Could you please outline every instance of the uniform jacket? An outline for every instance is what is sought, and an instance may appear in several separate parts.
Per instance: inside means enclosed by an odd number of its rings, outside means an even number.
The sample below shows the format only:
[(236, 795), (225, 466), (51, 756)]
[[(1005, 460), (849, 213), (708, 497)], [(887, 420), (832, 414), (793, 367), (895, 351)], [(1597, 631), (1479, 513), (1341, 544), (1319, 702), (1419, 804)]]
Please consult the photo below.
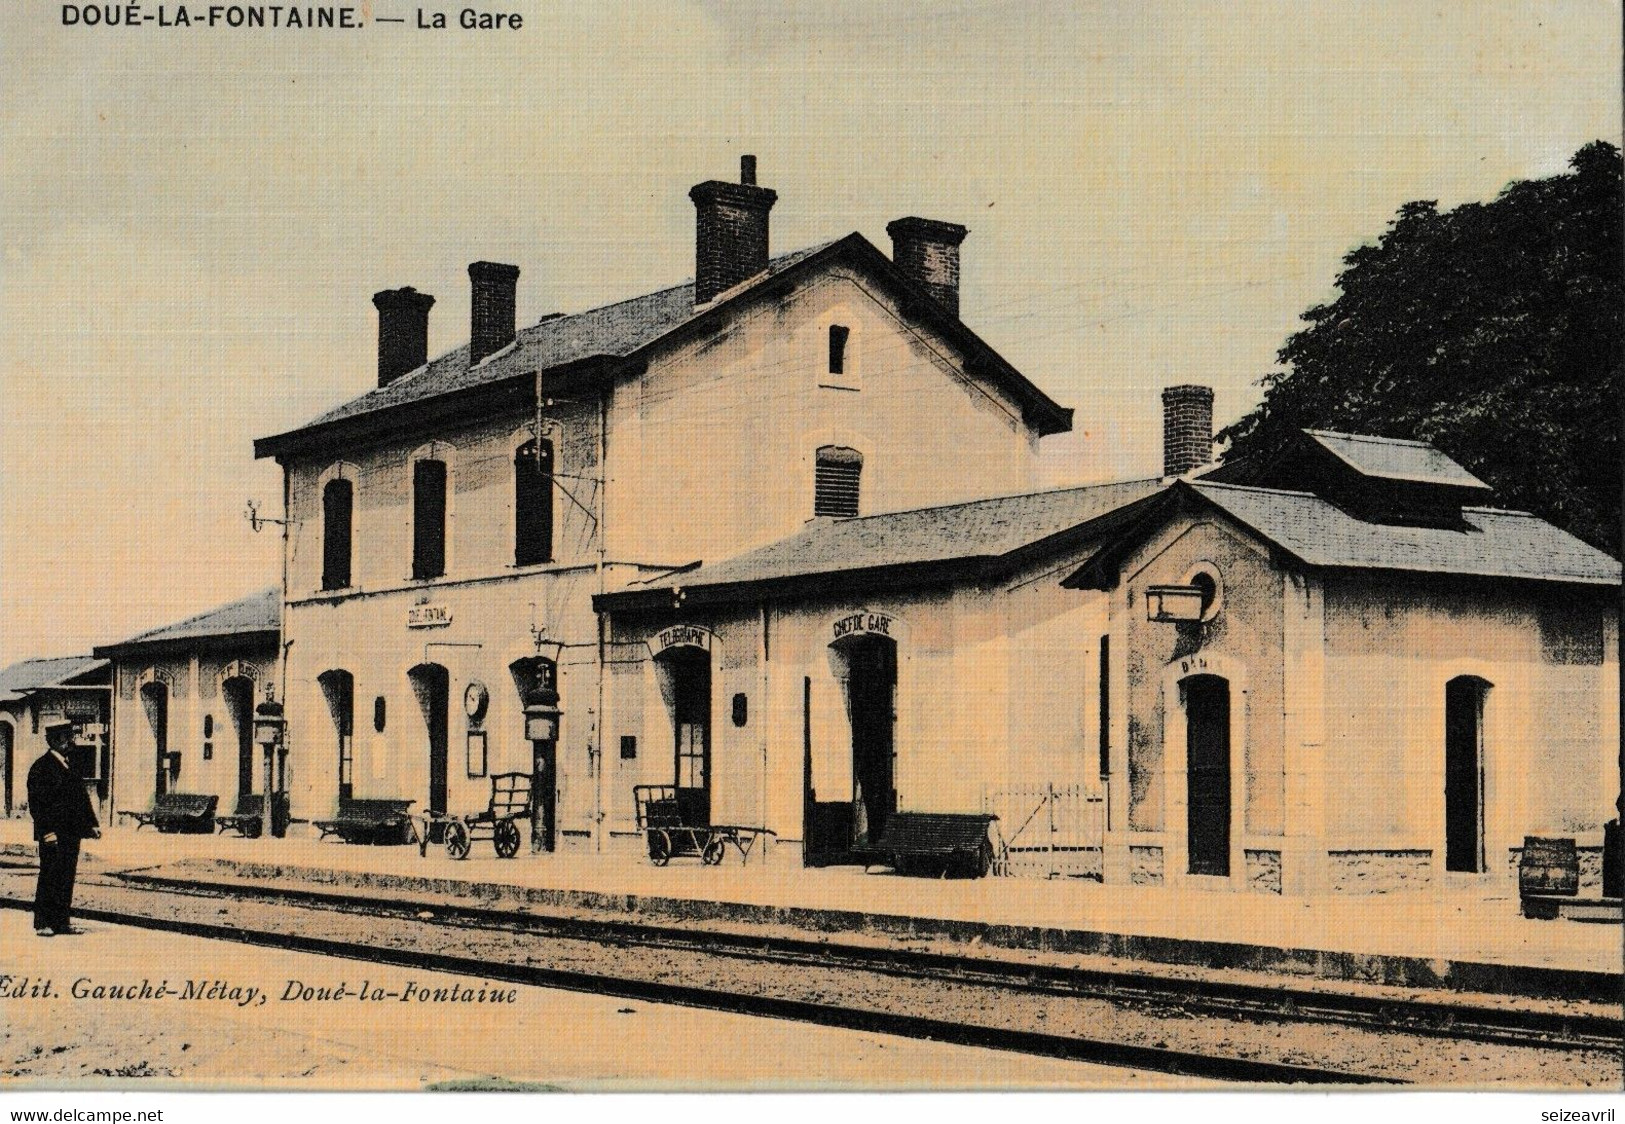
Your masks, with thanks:
[(33, 763), (27, 777), (27, 790), (36, 841), (42, 840), (47, 833), (55, 833), (58, 839), (82, 839), (91, 837), (99, 828), (99, 822), (83, 780), (52, 753), (47, 752)]

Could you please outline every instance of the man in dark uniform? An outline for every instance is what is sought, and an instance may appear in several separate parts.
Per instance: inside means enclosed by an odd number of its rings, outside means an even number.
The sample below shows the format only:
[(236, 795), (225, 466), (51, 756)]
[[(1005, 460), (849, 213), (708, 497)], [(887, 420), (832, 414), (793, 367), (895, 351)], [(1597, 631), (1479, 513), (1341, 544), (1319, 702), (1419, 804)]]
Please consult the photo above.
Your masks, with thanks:
[(40, 936), (77, 934), (70, 922), (70, 911), (81, 839), (100, 837), (100, 826), (84, 782), (70, 766), (66, 755), (72, 740), (73, 726), (64, 720), (46, 726), (47, 752), (34, 762), (27, 776), (27, 790), (40, 861), (34, 913), (35, 932)]

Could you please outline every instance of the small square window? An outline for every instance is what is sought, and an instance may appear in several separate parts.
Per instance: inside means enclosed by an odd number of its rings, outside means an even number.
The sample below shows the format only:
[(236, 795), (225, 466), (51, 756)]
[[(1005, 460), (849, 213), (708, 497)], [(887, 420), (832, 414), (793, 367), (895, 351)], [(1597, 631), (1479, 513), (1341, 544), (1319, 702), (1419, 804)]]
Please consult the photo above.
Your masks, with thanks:
[(620, 739), (620, 759), (625, 760), (634, 760), (637, 756), (637, 739), (635, 735), (623, 735)]

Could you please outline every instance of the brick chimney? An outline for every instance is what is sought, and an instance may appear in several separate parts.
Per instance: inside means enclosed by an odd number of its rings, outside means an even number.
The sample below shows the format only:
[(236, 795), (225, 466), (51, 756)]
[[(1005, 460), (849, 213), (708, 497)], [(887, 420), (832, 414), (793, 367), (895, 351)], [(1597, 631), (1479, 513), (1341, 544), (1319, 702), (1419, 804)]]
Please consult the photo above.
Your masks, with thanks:
[(436, 298), (406, 287), (401, 289), (380, 291), (374, 294), (373, 301), (379, 315), (378, 386), (383, 387), (427, 362), (427, 324), (429, 311)]
[(960, 246), (969, 231), (962, 225), (916, 217), (904, 217), (889, 223), (886, 229), (893, 241), (893, 262), (901, 272), (921, 287), (956, 318), (959, 312)]
[(516, 331), (516, 285), (520, 270), (518, 266), (477, 260), (468, 267), (472, 290), (470, 350), (469, 363), (471, 367), (513, 342)]
[(707, 181), (694, 186), (688, 194), (696, 207), (696, 305), (709, 303), (716, 295), (765, 270), (769, 256), (769, 213), (777, 198), (776, 192), (756, 185), (756, 159), (750, 154), (742, 156), (740, 182)]
[(1173, 477), (1210, 463), (1213, 458), (1212, 415), (1213, 391), (1210, 387), (1198, 385), (1179, 385), (1164, 388), (1162, 392), (1163, 412), (1164, 476)]

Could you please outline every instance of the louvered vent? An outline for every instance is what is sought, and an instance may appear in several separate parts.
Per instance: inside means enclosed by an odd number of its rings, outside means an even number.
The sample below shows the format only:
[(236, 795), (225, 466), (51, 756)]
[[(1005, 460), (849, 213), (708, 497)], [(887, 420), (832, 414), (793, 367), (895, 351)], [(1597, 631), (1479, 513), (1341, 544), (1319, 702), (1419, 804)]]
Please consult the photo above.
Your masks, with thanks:
[(858, 515), (862, 457), (856, 450), (837, 447), (826, 447), (818, 450), (815, 478), (814, 515), (842, 518), (852, 518)]

